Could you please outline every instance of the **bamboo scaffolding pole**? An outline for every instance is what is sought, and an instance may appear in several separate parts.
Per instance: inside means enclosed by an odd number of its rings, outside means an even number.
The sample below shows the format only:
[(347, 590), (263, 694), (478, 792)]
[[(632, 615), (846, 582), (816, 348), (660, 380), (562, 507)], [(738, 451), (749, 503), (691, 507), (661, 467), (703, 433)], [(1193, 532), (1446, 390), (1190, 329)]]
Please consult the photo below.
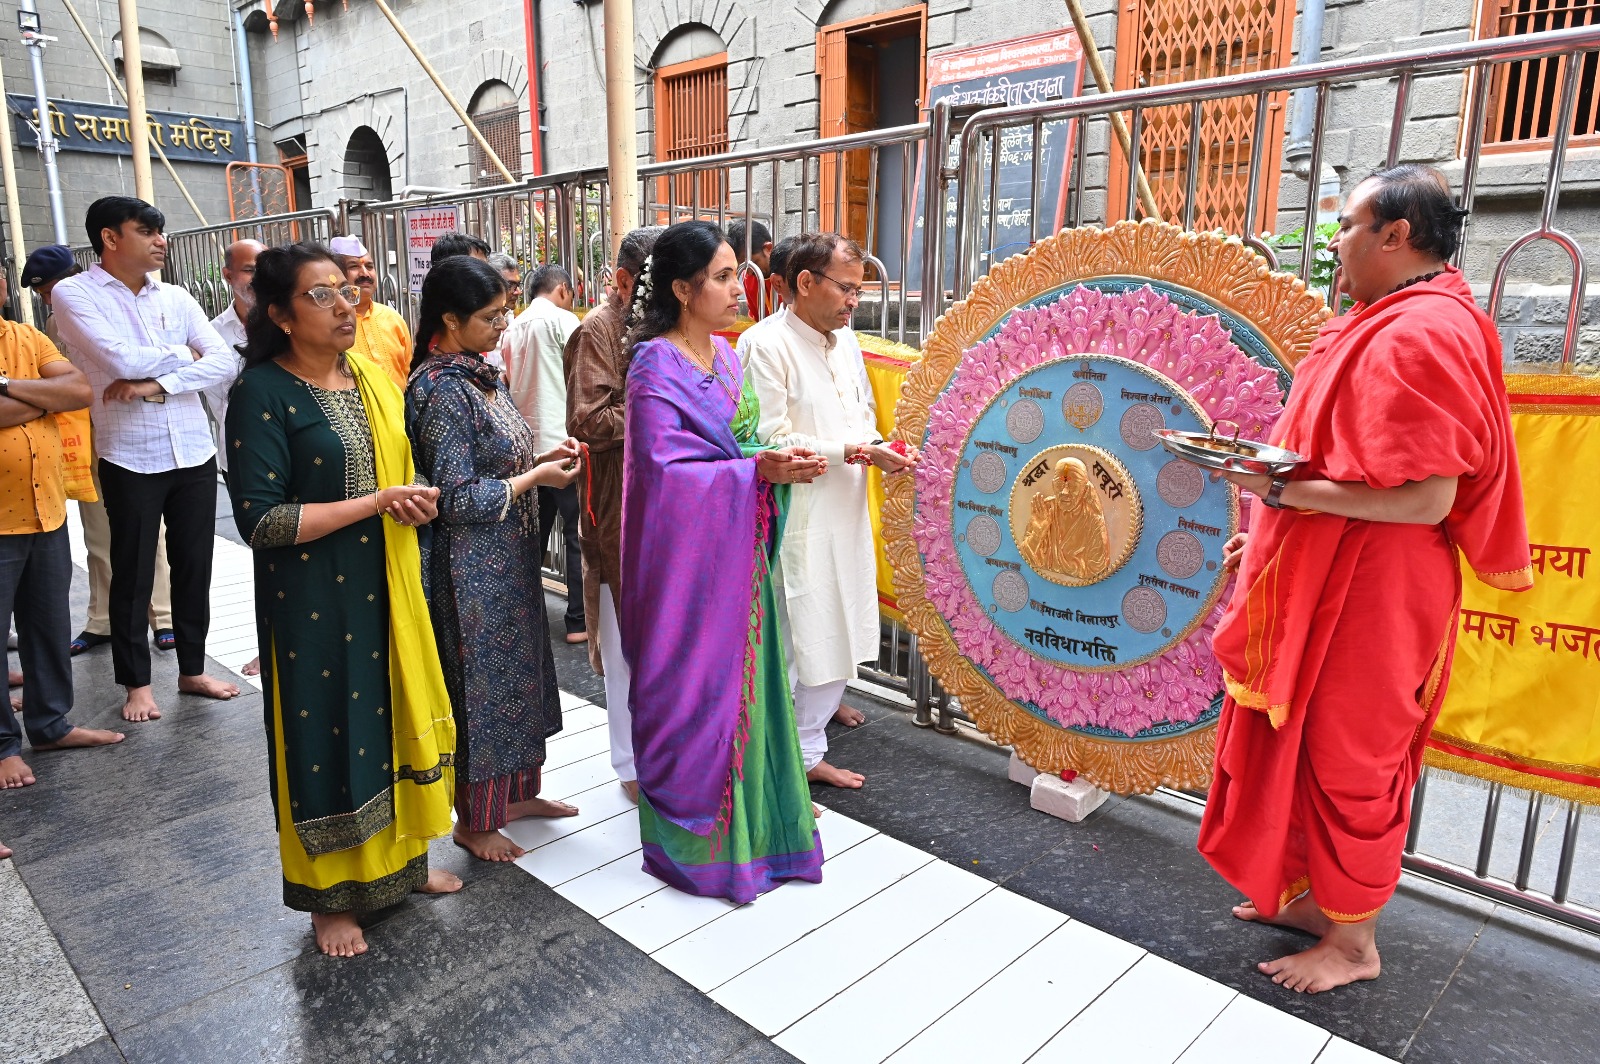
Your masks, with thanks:
[[(9, 249), (17, 267), (18, 282), (21, 287), (23, 265), (26, 259), (26, 250), (23, 236), (21, 211), (13, 155), (12, 126), (9, 113), (0, 114), (0, 170), (3, 174), (3, 179), (9, 234)], [(19, 291), (17, 295), (20, 314), (24, 323), (31, 326), (35, 324), (31, 294)], [(3, 70), (0, 70), (0, 85), (4, 84)]]
[(640, 223), (638, 199), (636, 120), (634, 110), (635, 79), (633, 10), (630, 0), (605, 0), (603, 9), (610, 218), (613, 261), (624, 237)]
[[(1113, 91), (1111, 80), (1101, 60), (1096, 40), (1079, 0), (1066, 0), (1066, 5), (1085, 52), (1085, 56), (1099, 92), (1106, 95)], [(1130, 134), (1120, 112), (1111, 112), (1109, 118), (1111, 126), (1129, 163), (1132, 177), (1136, 182), (1140, 202), (1148, 217), (1162, 219), (1162, 214), (1138, 160), (1133, 155)]]

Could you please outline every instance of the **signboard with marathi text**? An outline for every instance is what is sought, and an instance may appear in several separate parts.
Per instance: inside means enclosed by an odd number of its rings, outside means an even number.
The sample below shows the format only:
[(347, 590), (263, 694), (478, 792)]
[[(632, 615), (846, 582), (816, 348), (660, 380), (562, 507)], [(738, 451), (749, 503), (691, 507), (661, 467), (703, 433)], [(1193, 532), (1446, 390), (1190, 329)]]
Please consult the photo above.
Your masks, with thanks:
[[(243, 160), (247, 155), (244, 125), (238, 120), (151, 110), (147, 115), (150, 140), (164, 151), (172, 162), (193, 162), (226, 164)], [(68, 100), (53, 100), (49, 103), (51, 127), (60, 150), (123, 155), (132, 155), (128, 116), (125, 107)], [(35, 98), (9, 93), (7, 99), (13, 118), (17, 146), (37, 149), (36, 123), (39, 115)]]
[(434, 242), (445, 233), (460, 228), (460, 211), (457, 205), (412, 209), (406, 212), (406, 249), (409, 277), (409, 288), (412, 293), (419, 293), (424, 279), (431, 266), (431, 252)]
[[(1039, 129), (1036, 196), (1033, 127), (1020, 126), (1000, 131), (998, 196), (992, 205), (989, 198), (991, 154), (985, 151), (981, 178), (975, 186), (982, 197), (978, 243), (983, 271), (1013, 255), (1028, 251), (1035, 241), (1054, 234), (1063, 225), (1073, 142), (1072, 122), (1046, 122)], [(1075, 30), (1068, 30), (933, 54), (927, 59), (927, 93), (930, 104), (947, 98), (955, 105), (1014, 106), (1074, 98), (1082, 81), (1083, 50)], [(957, 223), (957, 192), (953, 183), (947, 188), (944, 205), (945, 223), (944, 284), (953, 284)], [(910, 261), (921, 261), (925, 219), (919, 209), (912, 224)], [(922, 204), (926, 158), (919, 158), (915, 203)], [(951, 141), (947, 165), (957, 165), (957, 142)], [(988, 232), (991, 205), (994, 209), (994, 232)]]

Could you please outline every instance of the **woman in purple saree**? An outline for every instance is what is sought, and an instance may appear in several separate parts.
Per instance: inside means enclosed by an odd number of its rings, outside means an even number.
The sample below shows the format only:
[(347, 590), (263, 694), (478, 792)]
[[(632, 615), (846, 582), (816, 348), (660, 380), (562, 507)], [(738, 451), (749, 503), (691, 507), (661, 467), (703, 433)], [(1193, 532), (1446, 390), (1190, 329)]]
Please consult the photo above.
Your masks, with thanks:
[(623, 650), (632, 668), (631, 698), (644, 868), (681, 891), (747, 902), (788, 878), (820, 882), (823, 856), (795, 727), (769, 571), (780, 537), (788, 484), (812, 480), (824, 470), (823, 458), (803, 449), (765, 450), (754, 443), (759, 407), (734, 354), (712, 331), (733, 324), (740, 290), (733, 251), (714, 224), (685, 221), (664, 231), (636, 288), (633, 356), (627, 372), (620, 627)]

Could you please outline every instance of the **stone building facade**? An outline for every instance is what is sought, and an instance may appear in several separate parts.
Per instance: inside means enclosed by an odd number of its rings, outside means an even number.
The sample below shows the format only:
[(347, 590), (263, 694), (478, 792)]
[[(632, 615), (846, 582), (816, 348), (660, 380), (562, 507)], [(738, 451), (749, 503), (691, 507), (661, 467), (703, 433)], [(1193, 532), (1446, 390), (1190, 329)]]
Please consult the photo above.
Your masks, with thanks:
[[(144, 0), (140, 7), (148, 108), (155, 113), (243, 122), (228, 0)], [(110, 153), (76, 150), (86, 139), (69, 117), (58, 120), (69, 131), (57, 158), (69, 242), (84, 244), (83, 216), (87, 205), (100, 195), (135, 192), (131, 156), (124, 130), (108, 132), (96, 145), (116, 149)], [(39, 4), (45, 33), (58, 39), (47, 44), (43, 60), (47, 89), (52, 102), (124, 106), (82, 35), (59, 4)], [(243, 136), (230, 136), (226, 151), (214, 138), (210, 162), (174, 162), (174, 166), (208, 222), (225, 222), (229, 217), (225, 162), (248, 159)], [(25, 248), (54, 241), (45, 176), (37, 149), (18, 144), (14, 152)], [(22, 120), (32, 120), (37, 110), (28, 55), (20, 41), (14, 16), (16, 5), (9, 5), (5, 23), (0, 25), (0, 51), (14, 140)], [(116, 65), (120, 56), (118, 5), (110, 0), (79, 0), (78, 9), (103, 53)], [(200, 225), (160, 163), (152, 159), (156, 199), (174, 229)], [(172, 136), (169, 122), (162, 133), (164, 143)]]

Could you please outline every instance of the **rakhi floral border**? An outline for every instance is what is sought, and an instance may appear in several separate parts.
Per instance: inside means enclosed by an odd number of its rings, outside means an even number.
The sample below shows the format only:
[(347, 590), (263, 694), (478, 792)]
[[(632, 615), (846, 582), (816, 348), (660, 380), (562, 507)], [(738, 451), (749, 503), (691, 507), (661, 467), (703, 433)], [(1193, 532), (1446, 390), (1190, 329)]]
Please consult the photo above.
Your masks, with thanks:
[[(1235, 347), (1230, 360), (1217, 354), (1216, 320), (1187, 315), (1153, 291), (1106, 295), (1084, 287), (989, 334), (1018, 307), (1064, 285), (1106, 277), (1141, 278), (1190, 291), (1210, 305), (1252, 324), (1279, 363), (1292, 370), (1329, 314), (1321, 299), (1236, 240), (1151, 221), (1065, 231), (1000, 264), (936, 323), (919, 363), (910, 370), (896, 414), (896, 436), (932, 452), (922, 476), (889, 478), (882, 525), (900, 607), (932, 672), (984, 731), (1042, 772), (1076, 771), (1100, 787), (1120, 793), (1147, 792), (1161, 785), (1189, 788), (1209, 785), (1214, 725), (1190, 728), (1168, 738), (1101, 738), (1063, 727), (1061, 722), (1138, 728), (1157, 722), (1163, 698), (1193, 696), (1195, 684), (1216, 686), (1208, 639), (1215, 615), (1160, 659), (1050, 695), (1051, 679), (1008, 660), (967, 618), (982, 611), (959, 599), (965, 577), (946, 574), (938, 537), (948, 540), (948, 477), (937, 474), (938, 458), (967, 430), (960, 413), (976, 401), (979, 410), (1004, 383), (1050, 355), (1027, 342), (1042, 327), (1085, 344), (1104, 342), (1106, 327), (1090, 328), (1096, 310), (1121, 314), (1120, 328), (1144, 329), (1158, 315), (1165, 331), (1181, 330), (1184, 342), (1147, 344), (1145, 363), (1183, 377), (1199, 376), (1188, 353), (1200, 356), (1207, 373), (1223, 372), (1228, 384), (1188, 388), (1211, 416), (1259, 423), (1274, 416), (1272, 397), (1279, 391), (1270, 371), (1251, 372)], [(1136, 679), (1146, 699), (1122, 699), (1124, 713), (1100, 714), (1095, 696), (1132, 694)], [(1012, 701), (1014, 696), (1031, 700), (1054, 719), (1047, 720)], [(955, 632), (946, 617), (962, 618)]]

